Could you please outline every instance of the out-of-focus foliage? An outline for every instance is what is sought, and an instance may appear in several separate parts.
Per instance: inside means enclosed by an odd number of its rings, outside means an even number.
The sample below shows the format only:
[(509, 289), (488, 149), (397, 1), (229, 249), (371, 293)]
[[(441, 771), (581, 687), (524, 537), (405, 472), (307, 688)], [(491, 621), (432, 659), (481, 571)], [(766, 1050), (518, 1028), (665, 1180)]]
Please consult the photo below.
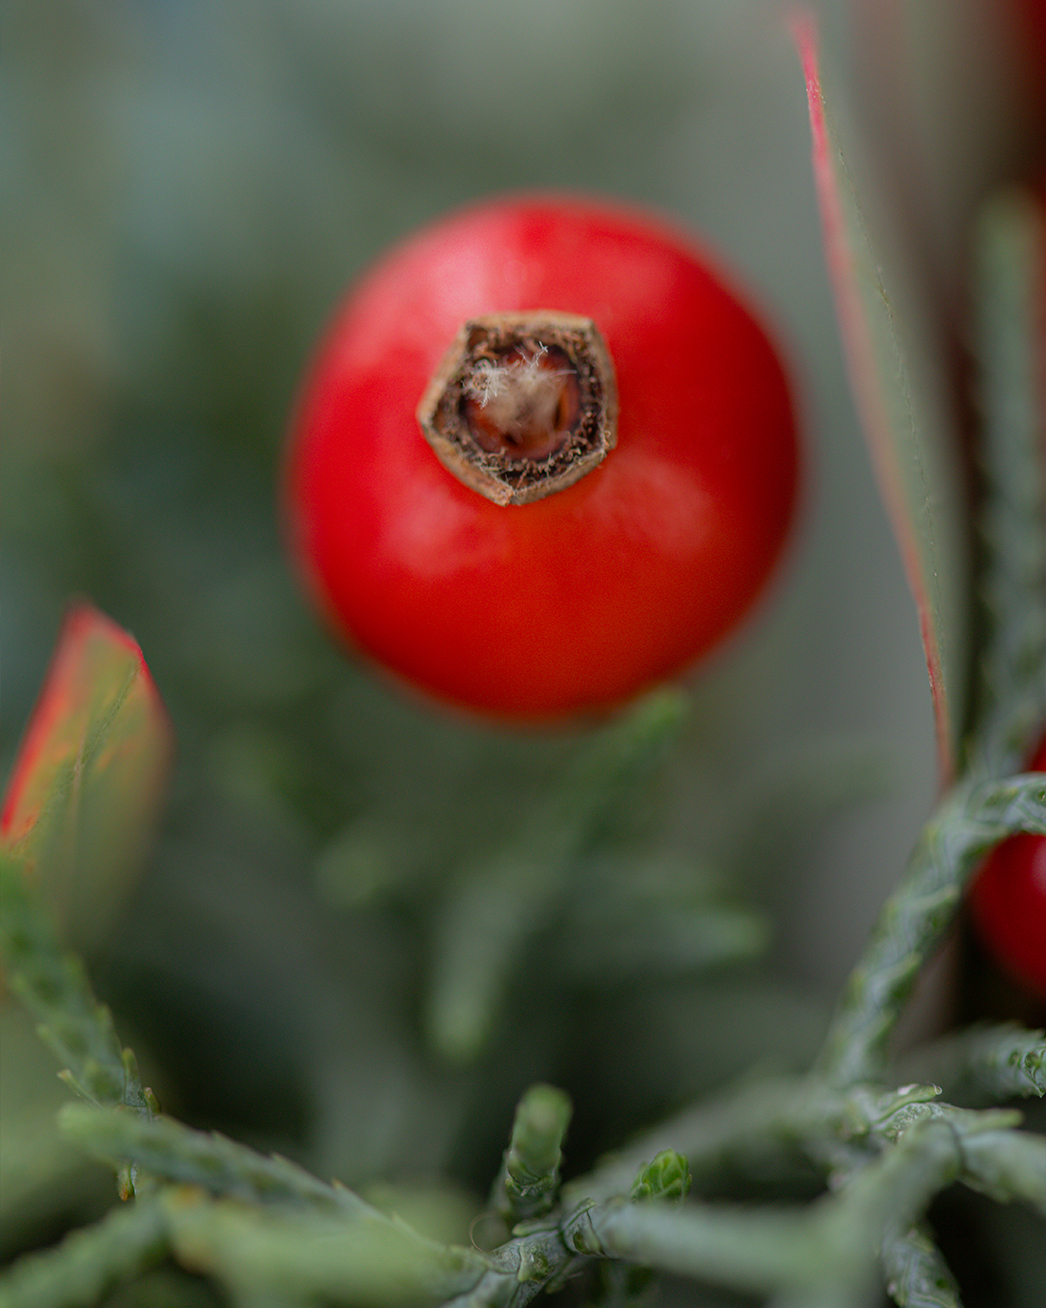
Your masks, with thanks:
[(19, 751), (19, 764), (9, 781), (0, 823), (0, 842), (25, 865), (27, 876), (49, 879), (42, 890), (83, 940), (103, 934), (144, 858), (166, 788), (172, 745), (171, 725), (134, 639), (88, 605), (78, 605), (68, 613), (45, 683)]
[[(813, 31), (807, 26), (799, 37), (807, 80), (814, 148), (814, 172), (821, 204), (827, 260), (833, 279), (854, 391), (917, 607), (934, 705), (942, 774), (951, 779), (965, 719), (972, 601), (969, 496), (965, 482), (961, 442), (957, 441), (959, 400), (944, 361), (949, 342), (923, 314), (915, 313), (913, 303), (900, 300), (869, 236), (854, 178), (848, 171), (822, 87)], [(908, 362), (913, 356), (920, 365), (913, 372)]]

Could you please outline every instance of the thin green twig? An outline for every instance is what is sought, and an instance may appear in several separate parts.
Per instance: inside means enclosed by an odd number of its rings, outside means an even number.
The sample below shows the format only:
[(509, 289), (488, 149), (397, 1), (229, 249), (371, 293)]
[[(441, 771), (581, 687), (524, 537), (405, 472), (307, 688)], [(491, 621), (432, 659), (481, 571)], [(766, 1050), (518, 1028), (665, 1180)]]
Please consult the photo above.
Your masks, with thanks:
[(147, 1200), (117, 1207), (95, 1224), (72, 1232), (60, 1244), (46, 1252), (24, 1255), (0, 1275), (0, 1303), (5, 1308), (90, 1308), (101, 1301), (106, 1292), (159, 1262), (169, 1250), (166, 1220), (159, 1205)]
[(36, 903), (24, 865), (14, 856), (0, 852), (0, 952), (10, 986), (40, 1022), (40, 1034), (64, 1066), (63, 1078), (80, 1096), (97, 1105), (120, 1104), (148, 1117), (156, 1110), (155, 1098), (141, 1083), (132, 1051), (122, 1047), (115, 1032), (109, 1010), (95, 999), (80, 960), (61, 948), (47, 915)]
[(258, 1294), (315, 1302), (320, 1300), (406, 1308), (410, 1305), (433, 1305), (469, 1291), (480, 1281), (491, 1261), (474, 1249), (444, 1245), (424, 1238), (396, 1219), (347, 1218), (342, 1214), (278, 1205), (260, 1206), (209, 1196), (196, 1188), (166, 1187), (160, 1196), (175, 1253), (185, 1265), (213, 1276), (237, 1298), (252, 1304)]
[(542, 1215), (551, 1210), (559, 1183), (559, 1171), (562, 1159), (561, 1150), (572, 1111), (570, 1100), (560, 1089), (540, 1084), (532, 1087), (524, 1094), (517, 1107), (509, 1147), (506, 1151), (501, 1170), (493, 1191), (493, 1207), (510, 1226)]
[(931, 1120), (914, 1124), (893, 1148), (860, 1170), (847, 1185), (808, 1209), (733, 1209), (719, 1205), (687, 1205), (680, 1209), (656, 1210), (610, 1203), (589, 1212), (591, 1239), (584, 1251), (636, 1260), (658, 1269), (764, 1294), (791, 1288), (831, 1285), (834, 1293), (844, 1290), (859, 1297), (874, 1279), (876, 1250), (889, 1222), (910, 1222), (922, 1211), (929, 1198), (960, 1173), (961, 1155), (956, 1131), (946, 1122)]
[(987, 853), (1001, 839), (1020, 830), (1046, 832), (1046, 781), (1041, 774), (1031, 774), (991, 783), (968, 777), (944, 797), (917, 844), (904, 880), (886, 902), (866, 951), (851, 976), (820, 1056), (819, 1073), (838, 1084), (885, 1080), (889, 1038), (924, 962), (940, 942), (956, 910), (965, 884)]
[(931, 1080), (941, 1085), (947, 1098), (974, 1107), (981, 1107), (1013, 1097), (1046, 1096), (1046, 1031), (1026, 1029), (1013, 1024), (972, 1027), (918, 1049), (904, 1060), (901, 1067), (902, 1080)]
[(889, 1233), (883, 1242), (882, 1255), (887, 1291), (899, 1308), (961, 1308), (958, 1286), (952, 1273), (926, 1227), (922, 1223), (908, 1229)]
[(199, 1132), (168, 1117), (143, 1118), (118, 1109), (95, 1109), (69, 1103), (59, 1114), (62, 1132), (93, 1157), (117, 1167), (133, 1159), (142, 1175), (154, 1180), (197, 1186), (217, 1195), (255, 1202), (305, 1206), (355, 1216), (385, 1220), (382, 1215), (347, 1188), (326, 1183), (285, 1158), (260, 1154), (217, 1133)]

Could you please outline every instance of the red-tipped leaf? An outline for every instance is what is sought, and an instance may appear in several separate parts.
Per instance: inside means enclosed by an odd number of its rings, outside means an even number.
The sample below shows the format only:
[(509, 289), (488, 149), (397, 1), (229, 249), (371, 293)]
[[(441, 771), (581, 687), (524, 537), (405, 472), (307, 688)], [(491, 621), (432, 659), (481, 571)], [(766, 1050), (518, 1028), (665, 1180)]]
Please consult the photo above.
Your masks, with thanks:
[(47, 675), (25, 732), (0, 811), (0, 844), (18, 857), (37, 880), (68, 929), (79, 942), (97, 939), (138, 867), (155, 826), (172, 751), (172, 734), (169, 719), (138, 645), (129, 634), (88, 604), (77, 604), (66, 616)]
[(814, 176), (820, 205), (827, 259), (855, 401), (916, 604), (932, 692), (942, 777), (945, 783), (953, 772), (965, 698), (969, 585), (968, 528), (963, 481), (960, 438), (949, 398), (944, 352), (915, 295), (903, 302), (901, 279), (872, 242), (851, 171), (838, 142), (821, 83), (816, 32), (811, 18), (803, 17), (794, 25), (806, 79), (812, 135)]

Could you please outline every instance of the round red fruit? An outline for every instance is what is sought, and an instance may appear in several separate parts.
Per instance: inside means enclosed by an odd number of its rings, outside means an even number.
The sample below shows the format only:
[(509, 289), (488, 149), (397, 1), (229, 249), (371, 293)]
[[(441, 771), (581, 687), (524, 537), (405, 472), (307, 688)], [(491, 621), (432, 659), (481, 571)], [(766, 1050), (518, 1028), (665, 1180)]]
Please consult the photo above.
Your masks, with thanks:
[[(1029, 991), (1046, 999), (1046, 837), (1022, 832), (998, 845), (977, 873), (970, 890), (969, 901), (971, 915), (978, 934), (1001, 969)], [(1046, 774), (1046, 739), (1045, 735), (1028, 769)]]
[(312, 595), (338, 634), (385, 668), (440, 700), (509, 719), (553, 720), (617, 705), (678, 672), (723, 639), (754, 603), (781, 552), (797, 499), (798, 451), (789, 387), (775, 350), (751, 312), (687, 239), (661, 221), (626, 207), (569, 197), (523, 196), (482, 203), (423, 230), (387, 254), (353, 290), (337, 315), (307, 379), (293, 423), (285, 471), (285, 509), (290, 545)]

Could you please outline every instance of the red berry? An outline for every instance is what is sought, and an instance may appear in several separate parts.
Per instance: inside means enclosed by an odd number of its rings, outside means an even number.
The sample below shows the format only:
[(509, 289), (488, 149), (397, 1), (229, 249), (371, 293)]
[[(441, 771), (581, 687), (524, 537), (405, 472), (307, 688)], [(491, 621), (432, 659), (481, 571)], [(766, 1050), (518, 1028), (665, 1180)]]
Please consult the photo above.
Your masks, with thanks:
[[(1027, 989), (1046, 998), (1046, 837), (1023, 833), (1004, 841), (995, 849), (977, 874), (971, 887), (969, 901), (972, 918), (979, 935), (999, 966)], [(1045, 736), (1030, 766), (1030, 771), (1046, 773), (1046, 740)]]
[(798, 454), (792, 406), (783, 369), (760, 324), (683, 236), (643, 213), (593, 200), (539, 196), (502, 199), (471, 208), (423, 230), (386, 255), (348, 296), (313, 366), (294, 421), (286, 467), (285, 505), (290, 544), (311, 593), (338, 633), (386, 668), (438, 698), (502, 717), (549, 719), (617, 704), (684, 668), (732, 630), (760, 592), (781, 551), (796, 500)]

